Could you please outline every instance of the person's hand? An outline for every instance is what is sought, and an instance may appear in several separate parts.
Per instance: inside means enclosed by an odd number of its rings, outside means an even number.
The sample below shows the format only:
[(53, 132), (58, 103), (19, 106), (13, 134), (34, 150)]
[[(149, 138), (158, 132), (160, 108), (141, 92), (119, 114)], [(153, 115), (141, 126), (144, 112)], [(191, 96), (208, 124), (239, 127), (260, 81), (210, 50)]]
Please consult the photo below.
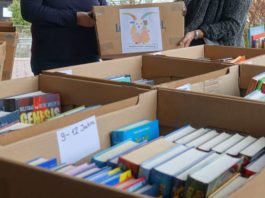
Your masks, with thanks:
[(195, 36), (195, 31), (191, 31), (193, 32), (188, 32), (181, 41), (180, 44), (180, 46), (185, 47), (189, 47), (192, 41), (194, 40)]
[(90, 18), (90, 13), (88, 12), (77, 12), (77, 25), (82, 27), (89, 28), (94, 27), (95, 25), (95, 21), (91, 16)]

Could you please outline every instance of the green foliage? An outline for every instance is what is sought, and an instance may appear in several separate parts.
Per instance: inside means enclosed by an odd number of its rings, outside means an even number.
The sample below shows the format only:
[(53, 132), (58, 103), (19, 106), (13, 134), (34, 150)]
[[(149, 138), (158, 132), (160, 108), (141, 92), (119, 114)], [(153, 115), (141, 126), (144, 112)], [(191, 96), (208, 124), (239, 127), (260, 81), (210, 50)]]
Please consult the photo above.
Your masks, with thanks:
[(18, 0), (13, 0), (13, 2), (10, 6), (9, 8), (13, 15), (12, 18), (12, 22), (13, 20), (14, 25), (19, 26), (29, 26), (30, 24), (30, 23), (24, 20), (23, 19), (21, 15), (20, 5), (20, 1)]

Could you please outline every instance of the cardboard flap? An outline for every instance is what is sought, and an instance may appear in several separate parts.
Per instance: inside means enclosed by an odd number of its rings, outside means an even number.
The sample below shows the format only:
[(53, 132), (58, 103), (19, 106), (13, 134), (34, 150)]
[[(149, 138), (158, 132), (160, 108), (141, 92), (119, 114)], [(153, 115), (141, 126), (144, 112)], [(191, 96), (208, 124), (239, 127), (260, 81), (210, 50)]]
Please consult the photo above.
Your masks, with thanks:
[[(120, 24), (119, 9), (126, 8), (134, 8), (155, 7), (159, 7), (160, 11), (162, 40), (163, 44), (163, 50), (166, 50), (175, 48), (180, 40), (184, 35), (184, 13), (185, 7), (183, 2), (176, 3), (167, 3), (145, 4), (134, 5), (112, 6), (95, 6), (94, 9), (96, 20), (96, 26), (101, 57), (104, 58), (113, 58), (113, 56), (117, 56), (122, 55), (122, 46), (121, 39)], [(134, 53), (129, 55), (135, 55)]]

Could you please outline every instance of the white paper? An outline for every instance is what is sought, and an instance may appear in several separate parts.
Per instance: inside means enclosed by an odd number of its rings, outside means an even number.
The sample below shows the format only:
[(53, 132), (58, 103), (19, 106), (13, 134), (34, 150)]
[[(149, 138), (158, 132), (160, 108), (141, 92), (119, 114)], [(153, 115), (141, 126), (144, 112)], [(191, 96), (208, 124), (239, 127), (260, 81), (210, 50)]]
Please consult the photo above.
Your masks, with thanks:
[(12, 17), (12, 12), (8, 9), (10, 8), (3, 8), (3, 17), (8, 18)]
[(100, 149), (100, 144), (97, 126), (96, 119), (95, 115), (94, 116), (75, 124), (59, 130), (57, 132), (57, 139), (59, 148), (61, 163), (75, 163), (80, 160), (97, 151)]
[(142, 8), (124, 9), (120, 9), (120, 25), (121, 29), (122, 53), (137, 53), (142, 52), (161, 51), (163, 50), (162, 37), (161, 31), (160, 12), (159, 7), (152, 7), (148, 8)]
[(61, 73), (71, 75), (73, 74), (73, 71), (71, 70), (63, 70), (58, 72)]

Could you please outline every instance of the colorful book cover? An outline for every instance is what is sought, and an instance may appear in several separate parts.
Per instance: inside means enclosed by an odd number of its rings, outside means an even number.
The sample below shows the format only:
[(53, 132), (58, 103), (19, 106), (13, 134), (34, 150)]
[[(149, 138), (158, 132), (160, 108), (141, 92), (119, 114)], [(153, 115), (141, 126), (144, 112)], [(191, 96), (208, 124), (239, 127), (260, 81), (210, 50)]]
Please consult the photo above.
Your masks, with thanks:
[(123, 189), (128, 192), (133, 192), (139, 189), (145, 185), (146, 183), (145, 177), (144, 179), (143, 177), (138, 179), (137, 180), (128, 186), (127, 186)]
[(104, 176), (104, 175), (108, 174), (108, 172), (112, 170), (111, 167), (105, 167), (103, 168), (98, 172), (85, 178), (86, 180), (93, 181)]
[(252, 78), (249, 84), (246, 94), (247, 95), (254, 91), (255, 90), (256, 90), (259, 80), (263, 79), (265, 77), (265, 73), (263, 73), (265, 72), (261, 73)]
[(4, 128), (13, 124), (19, 122), (19, 111), (13, 111), (15, 112), (10, 112), (5, 115), (1, 116), (0, 119), (0, 129)]
[(105, 180), (109, 178), (114, 175), (118, 174), (122, 172), (120, 168), (116, 168), (116, 169), (111, 170), (100, 176), (99, 177), (92, 180), (93, 181), (96, 183), (101, 183)]
[(139, 122), (116, 130), (111, 133), (111, 137), (112, 145), (115, 145), (119, 143), (129, 139), (135, 142), (140, 143), (146, 140), (150, 141), (155, 139), (159, 137), (159, 124), (158, 120), (153, 121), (149, 121), (145, 120), (140, 122)]
[(37, 165), (35, 166), (42, 168), (49, 169), (53, 168), (57, 166), (57, 159), (55, 158), (53, 159), (51, 159)]
[(20, 122), (27, 124), (38, 124), (43, 122), (53, 117), (58, 116), (61, 112), (61, 108), (60, 95), (58, 94), (53, 94), (49, 93), (47, 94), (38, 96), (22, 98), (16, 98), (4, 99), (3, 101), (4, 111), (10, 112), (17, 111), (17, 109), (20, 113)]
[(114, 186), (127, 180), (131, 178), (132, 178), (132, 174), (131, 170), (128, 170), (122, 173), (119, 172), (111, 176), (104, 181), (100, 183), (103, 184), (104, 184), (108, 186)]

